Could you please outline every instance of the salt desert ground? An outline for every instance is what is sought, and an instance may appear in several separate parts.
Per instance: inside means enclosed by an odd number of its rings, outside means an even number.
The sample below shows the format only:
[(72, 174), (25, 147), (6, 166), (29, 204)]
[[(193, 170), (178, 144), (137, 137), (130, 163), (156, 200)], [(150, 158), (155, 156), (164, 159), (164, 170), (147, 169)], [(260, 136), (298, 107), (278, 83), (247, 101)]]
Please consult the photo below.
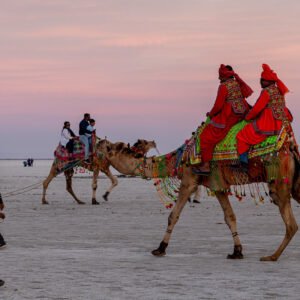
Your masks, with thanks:
[[(227, 260), (225, 256), (233, 250), (231, 234), (224, 222), (222, 211), (216, 199), (202, 194), (201, 205), (187, 204), (176, 227), (165, 257), (153, 257), (150, 252), (159, 245), (165, 231), (169, 212), (160, 202), (152, 182), (136, 178), (119, 178), (119, 186), (111, 193), (109, 201), (105, 202), (101, 196), (110, 183), (108, 179), (100, 178), (96, 197), (102, 203), (98, 206), (91, 206), (91, 180), (87, 175), (77, 174), (74, 180), (74, 190), (87, 205), (78, 206), (66, 191), (64, 177), (59, 175), (50, 185), (48, 191), (49, 205), (41, 205), (42, 187), (5, 199), (7, 219), (0, 225), (0, 230), (9, 245), (0, 252), (1, 258), (0, 278), (4, 279), (6, 283), (0, 290), (0, 299), (87, 299), (287, 299), (300, 299), (300, 231), (277, 262), (260, 262), (258, 258), (272, 253), (282, 240), (285, 230), (277, 208), (266, 199), (264, 204), (256, 205), (250, 197), (240, 202), (235, 198), (231, 198), (237, 216), (239, 233), (244, 247), (245, 260)], [(43, 180), (48, 173), (51, 161), (35, 161), (33, 168), (24, 168), (21, 161), (0, 161), (0, 187), (3, 195), (9, 192)], [(293, 200), (293, 206), (296, 219), (300, 224), (300, 206)]]

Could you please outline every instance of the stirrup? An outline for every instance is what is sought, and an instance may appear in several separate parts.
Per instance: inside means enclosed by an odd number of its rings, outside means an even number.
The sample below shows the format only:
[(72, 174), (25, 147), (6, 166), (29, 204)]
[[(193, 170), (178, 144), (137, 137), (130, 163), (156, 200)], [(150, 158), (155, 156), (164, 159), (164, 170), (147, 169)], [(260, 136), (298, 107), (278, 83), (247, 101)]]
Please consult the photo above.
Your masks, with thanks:
[(210, 175), (211, 171), (204, 171), (200, 170), (196, 167), (192, 167), (192, 172), (197, 175), (208, 176)]
[(248, 173), (248, 164), (244, 162), (241, 162), (241, 161), (237, 164), (235, 164), (230, 166), (231, 168), (232, 169), (236, 171), (240, 171), (243, 172)]

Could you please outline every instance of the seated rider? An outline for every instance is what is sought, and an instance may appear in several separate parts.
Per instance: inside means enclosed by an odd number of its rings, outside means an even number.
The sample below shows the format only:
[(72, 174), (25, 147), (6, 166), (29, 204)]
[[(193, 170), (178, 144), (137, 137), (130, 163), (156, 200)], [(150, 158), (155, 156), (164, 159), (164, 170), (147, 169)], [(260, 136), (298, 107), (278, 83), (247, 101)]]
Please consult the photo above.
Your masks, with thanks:
[(88, 164), (90, 161), (88, 160), (89, 156), (89, 148), (90, 150), (88, 136), (85, 135), (88, 134), (92, 134), (92, 131), (91, 131), (86, 128), (90, 125), (89, 123), (90, 119), (90, 115), (89, 113), (85, 113), (84, 115), (84, 119), (80, 122), (79, 127), (79, 137), (80, 141), (84, 144), (85, 148), (85, 160)]
[(208, 175), (210, 172), (210, 162), (213, 156), (213, 152), (216, 145), (218, 143), (226, 136), (229, 131), (235, 124), (244, 119), (245, 114), (249, 111), (249, 105), (245, 99), (250, 96), (253, 92), (251, 88), (233, 71), (232, 67), (228, 65), (226, 66), (222, 64), (219, 69), (219, 75), (220, 85), (215, 103), (211, 111), (207, 114), (211, 119), (210, 123), (206, 126), (200, 136), (200, 151), (202, 163), (197, 168), (197, 173), (204, 175)]
[(286, 106), (284, 95), (289, 91), (282, 81), (278, 78), (276, 73), (266, 64), (262, 65), (263, 70), (260, 81), (262, 89), (260, 96), (253, 107), (245, 117), (247, 121), (253, 120), (251, 123), (246, 125), (237, 135), (237, 150), (240, 156), (240, 161), (246, 167), (248, 163), (248, 151), (251, 146), (263, 142), (269, 135), (278, 135), (284, 125), (288, 131), (291, 131), (290, 122), (294, 119)]
[(60, 144), (67, 149), (69, 153), (73, 153), (74, 144), (74, 140), (76, 137), (76, 136), (72, 130), (70, 128), (70, 122), (65, 120), (63, 128), (61, 133)]
[(92, 145), (92, 135), (96, 133), (96, 129), (95, 125), (96, 123), (94, 119), (90, 119), (89, 122), (89, 126), (87, 128), (88, 132), (89, 131), (93, 133), (87, 133), (85, 134), (88, 138), (90, 149)]

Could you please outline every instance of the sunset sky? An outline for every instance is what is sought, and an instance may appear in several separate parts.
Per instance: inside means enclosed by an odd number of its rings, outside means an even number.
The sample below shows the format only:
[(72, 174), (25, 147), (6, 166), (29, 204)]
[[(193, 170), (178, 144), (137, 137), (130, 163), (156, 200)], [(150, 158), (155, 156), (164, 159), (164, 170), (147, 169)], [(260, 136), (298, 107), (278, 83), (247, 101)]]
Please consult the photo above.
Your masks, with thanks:
[(97, 123), (97, 134), (101, 137), (107, 136), (110, 141), (135, 142), (137, 138), (155, 139), (161, 152), (167, 152), (179, 146), (204, 119), (214, 102), (218, 86), (218, 68), (221, 63), (232, 65), (237, 73), (256, 91), (248, 101), (253, 104), (260, 92), (259, 80), (262, 63), (268, 63), (292, 92), (286, 96), (287, 103), (294, 115), (294, 128), (299, 141), (300, 135), (300, 35), (300, 1), (254, 0), (248, 1), (232, 0), (32, 0), (2, 0), (0, 14), (0, 85), (0, 135), (1, 139), (0, 158), (51, 158), (58, 143), (63, 122), (69, 120), (74, 130), (78, 134), (78, 124), (84, 112), (90, 112)]

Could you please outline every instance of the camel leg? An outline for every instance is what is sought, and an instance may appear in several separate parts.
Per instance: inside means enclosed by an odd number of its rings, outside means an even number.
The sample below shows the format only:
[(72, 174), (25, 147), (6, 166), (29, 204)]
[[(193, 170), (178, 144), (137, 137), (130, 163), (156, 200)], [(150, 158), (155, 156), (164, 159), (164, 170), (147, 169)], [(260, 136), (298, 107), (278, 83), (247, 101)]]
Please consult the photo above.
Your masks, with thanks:
[(92, 191), (93, 189), (92, 200), (92, 205), (99, 205), (99, 203), (96, 199), (97, 182), (98, 177), (100, 170), (98, 169), (94, 169), (93, 174)]
[(200, 186), (198, 186), (194, 195), (193, 203), (200, 203), (200, 193), (201, 191)]
[(237, 230), (236, 217), (229, 200), (227, 195), (223, 192), (216, 192), (216, 196), (223, 210), (224, 214), (224, 218), (226, 223), (231, 231), (234, 243), (234, 250), (233, 254), (228, 254), (227, 258), (230, 259), (242, 259), (243, 257), (242, 251), (242, 247)]
[(72, 179), (74, 172), (74, 170), (72, 169), (70, 169), (64, 172), (66, 179), (66, 188), (67, 190), (73, 197), (78, 204), (85, 204), (84, 202), (78, 199), (73, 191), (72, 186)]
[(270, 256), (266, 256), (259, 259), (262, 261), (277, 261), (280, 256), (291, 240), (297, 231), (298, 230), (298, 226), (295, 220), (292, 210), (290, 198), (290, 191), (288, 185), (283, 183), (284, 184), (273, 185), (269, 186), (270, 191), (270, 195), (274, 202), (274, 204), (278, 205), (281, 216), (284, 222), (286, 227), (286, 231), (285, 236), (282, 242), (276, 251)]
[(111, 181), (111, 185), (108, 190), (107, 190), (103, 196), (104, 200), (107, 201), (108, 201), (108, 196), (113, 189), (115, 187), (119, 184), (118, 183), (117, 177), (112, 174), (109, 168), (105, 170), (102, 170), (102, 172), (106, 174), (106, 175)]
[(168, 218), (168, 224), (166, 232), (163, 239), (158, 248), (152, 251), (151, 253), (155, 256), (162, 256), (166, 255), (166, 249), (168, 245), (173, 230), (179, 218), (182, 211), (190, 196), (195, 190), (197, 188), (197, 184), (196, 180), (185, 180), (183, 179), (180, 187), (178, 199), (173, 209)]
[(46, 193), (48, 186), (54, 177), (56, 177), (57, 174), (56, 167), (53, 163), (48, 176), (43, 182), (43, 191), (42, 200), (42, 204), (49, 204), (47, 200), (46, 199)]

